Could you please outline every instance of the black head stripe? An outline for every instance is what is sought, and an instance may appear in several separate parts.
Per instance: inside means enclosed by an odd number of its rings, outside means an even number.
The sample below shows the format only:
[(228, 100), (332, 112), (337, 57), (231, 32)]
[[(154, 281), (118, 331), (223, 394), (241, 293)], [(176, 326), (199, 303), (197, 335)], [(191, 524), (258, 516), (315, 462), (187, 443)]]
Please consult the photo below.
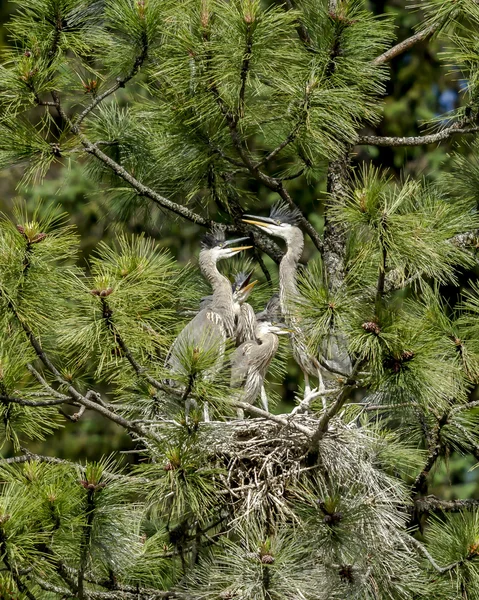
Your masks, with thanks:
[(222, 244), (225, 240), (225, 234), (224, 229), (220, 228), (213, 228), (207, 233), (206, 233), (202, 240), (201, 244), (202, 248), (207, 249), (211, 249)]
[(278, 202), (274, 204), (270, 212), (270, 218), (278, 222), (282, 223), (286, 223), (294, 226), (298, 226), (302, 215), (298, 208), (292, 208), (286, 203), (282, 201), (278, 201)]

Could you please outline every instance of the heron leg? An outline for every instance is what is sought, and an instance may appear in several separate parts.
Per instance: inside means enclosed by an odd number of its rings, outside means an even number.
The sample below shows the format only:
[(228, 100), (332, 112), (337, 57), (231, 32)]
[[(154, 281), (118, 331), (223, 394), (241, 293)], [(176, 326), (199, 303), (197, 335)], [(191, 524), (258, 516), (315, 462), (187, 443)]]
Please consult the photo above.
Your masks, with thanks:
[(205, 422), (210, 422), (209, 411), (209, 407), (207, 402), (206, 401), (203, 405), (203, 417)]
[(244, 410), (240, 408), (238, 408), (237, 411), (237, 415), (238, 419), (243, 420), (244, 418)]
[(269, 408), (268, 399), (264, 386), (262, 386), (261, 389), (261, 399), (263, 407), (266, 412), (269, 412)]
[(308, 373), (305, 372), (307, 371), (303, 371), (305, 387), (304, 390), (304, 397), (306, 397), (310, 395), (311, 391), (310, 383), (309, 381), (309, 377)]
[[(319, 391), (323, 393), (326, 389), (322, 375), (321, 371), (318, 367), (317, 371), (319, 383)], [(323, 409), (326, 409), (327, 407), (326, 397), (324, 395), (320, 398), (322, 399)]]

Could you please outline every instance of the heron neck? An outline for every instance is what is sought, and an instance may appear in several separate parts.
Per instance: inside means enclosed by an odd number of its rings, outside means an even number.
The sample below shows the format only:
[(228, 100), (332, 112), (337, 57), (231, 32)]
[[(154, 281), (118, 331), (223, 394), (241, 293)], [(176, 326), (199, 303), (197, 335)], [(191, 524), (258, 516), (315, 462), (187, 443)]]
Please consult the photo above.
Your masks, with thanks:
[(279, 291), (281, 311), (285, 317), (290, 311), (288, 307), (293, 299), (298, 296), (297, 282), (297, 272), (298, 264), (302, 254), (304, 246), (304, 238), (300, 228), (295, 228), (294, 235), (287, 241), (287, 251), (281, 261), (279, 268), (279, 277), (280, 289)]
[(269, 332), (267, 333), (257, 333), (256, 337), (261, 346), (261, 363), (260, 368), (266, 369), (269, 365), (277, 350), (279, 345), (279, 341), (277, 335)]
[(200, 269), (203, 275), (209, 282), (213, 290), (212, 301), (209, 309), (218, 313), (223, 319), (228, 336), (232, 335), (234, 331), (234, 318), (235, 314), (234, 307), (233, 295), (230, 281), (223, 275), (219, 271), (217, 267), (217, 260), (212, 257), (208, 251), (201, 251), (199, 259)]

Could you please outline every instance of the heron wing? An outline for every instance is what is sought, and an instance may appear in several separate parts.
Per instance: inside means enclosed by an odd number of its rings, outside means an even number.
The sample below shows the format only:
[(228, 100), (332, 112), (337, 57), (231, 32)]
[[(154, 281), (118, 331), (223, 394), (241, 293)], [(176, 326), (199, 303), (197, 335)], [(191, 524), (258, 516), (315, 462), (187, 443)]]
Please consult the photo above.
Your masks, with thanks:
[(254, 354), (254, 350), (257, 345), (256, 341), (247, 341), (240, 345), (233, 353), (231, 359), (231, 387), (241, 387), (245, 381), (250, 367), (252, 354)]

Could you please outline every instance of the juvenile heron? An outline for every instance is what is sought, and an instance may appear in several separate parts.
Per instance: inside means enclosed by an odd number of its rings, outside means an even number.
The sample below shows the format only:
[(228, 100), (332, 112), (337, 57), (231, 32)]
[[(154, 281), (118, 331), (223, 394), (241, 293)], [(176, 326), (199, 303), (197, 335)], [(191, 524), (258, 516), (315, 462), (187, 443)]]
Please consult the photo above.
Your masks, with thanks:
[[(250, 339), (254, 339), (254, 332), (257, 318), (252, 307), (246, 302), (254, 287), (259, 282), (256, 280), (251, 282), (252, 272), (248, 274), (240, 272), (236, 274), (232, 287), (233, 299), (235, 318), (236, 346)], [(200, 310), (210, 307), (213, 299), (213, 295), (202, 297), (200, 304)]]
[(293, 314), (292, 305), (299, 295), (296, 282), (298, 265), (304, 248), (304, 236), (298, 225), (301, 214), (299, 209), (290, 209), (285, 203), (277, 203), (272, 208), (269, 217), (262, 217), (247, 215), (243, 221), (260, 227), (270, 234), (282, 238), (286, 242), (287, 250), (280, 263), (279, 270), (279, 301), (282, 314), (286, 322), (293, 330), (292, 336), (293, 356), (303, 372), (305, 383), (305, 396), (310, 394), (309, 376), (318, 377), (320, 388), (324, 386), (319, 360), (309, 352), (303, 335)]
[[(235, 310), (232, 287), (228, 278), (221, 274), (217, 267), (217, 261), (229, 258), (244, 250), (251, 248), (251, 246), (230, 246), (249, 238), (241, 238), (225, 241), (224, 232), (220, 230), (214, 230), (203, 238), (199, 259), (201, 272), (210, 283), (213, 289), (211, 304), (206, 308), (200, 311), (183, 329), (173, 343), (166, 361), (170, 369), (174, 373), (192, 377), (194, 365), (203, 359), (203, 376), (209, 377), (220, 369), (223, 362), (226, 339), (235, 335)], [(206, 404), (205, 406), (205, 420), (208, 419)]]
[[(231, 359), (231, 388), (243, 388), (239, 396), (241, 401), (253, 404), (262, 390), (265, 377), (271, 362), (277, 351), (279, 343), (278, 335), (290, 333), (284, 326), (275, 324), (268, 321), (260, 321), (256, 323), (255, 334), (255, 339), (244, 342), (234, 352)], [(268, 405), (262, 393), (263, 408), (267, 411)], [(238, 408), (238, 417), (243, 418), (243, 411)]]

